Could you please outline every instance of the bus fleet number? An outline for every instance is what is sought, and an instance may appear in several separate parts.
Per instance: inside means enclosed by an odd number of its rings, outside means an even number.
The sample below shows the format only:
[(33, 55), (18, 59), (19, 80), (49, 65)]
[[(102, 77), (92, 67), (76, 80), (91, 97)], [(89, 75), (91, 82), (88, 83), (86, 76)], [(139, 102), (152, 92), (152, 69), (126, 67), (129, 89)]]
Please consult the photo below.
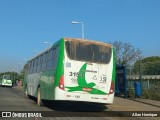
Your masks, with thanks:
[(75, 72), (69, 72), (69, 76), (71, 76), (78, 77), (80, 74), (80, 77), (84, 77), (84, 74), (83, 73)]

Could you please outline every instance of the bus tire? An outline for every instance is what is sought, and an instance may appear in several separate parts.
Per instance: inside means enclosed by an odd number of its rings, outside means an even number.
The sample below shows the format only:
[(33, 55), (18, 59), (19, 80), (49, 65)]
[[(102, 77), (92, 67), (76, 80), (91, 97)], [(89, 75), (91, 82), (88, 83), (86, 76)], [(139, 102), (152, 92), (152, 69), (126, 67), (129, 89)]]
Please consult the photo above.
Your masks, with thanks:
[(29, 95), (28, 94), (27, 85), (24, 90), (24, 96), (26, 99), (30, 99)]
[(43, 106), (43, 102), (41, 98), (41, 96), (40, 87), (38, 88), (37, 99), (37, 105), (39, 106)]

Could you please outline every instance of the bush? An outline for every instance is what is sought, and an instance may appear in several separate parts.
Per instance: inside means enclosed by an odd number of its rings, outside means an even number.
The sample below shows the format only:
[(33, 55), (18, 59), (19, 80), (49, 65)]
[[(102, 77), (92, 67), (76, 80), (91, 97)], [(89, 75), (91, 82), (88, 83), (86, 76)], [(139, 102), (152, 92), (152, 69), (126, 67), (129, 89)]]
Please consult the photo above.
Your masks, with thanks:
[(160, 92), (157, 90), (160, 90), (160, 88), (151, 88), (147, 90), (143, 90), (142, 94), (142, 98), (156, 100), (160, 100)]
[(131, 98), (135, 97), (134, 88), (129, 86), (128, 91), (128, 97)]

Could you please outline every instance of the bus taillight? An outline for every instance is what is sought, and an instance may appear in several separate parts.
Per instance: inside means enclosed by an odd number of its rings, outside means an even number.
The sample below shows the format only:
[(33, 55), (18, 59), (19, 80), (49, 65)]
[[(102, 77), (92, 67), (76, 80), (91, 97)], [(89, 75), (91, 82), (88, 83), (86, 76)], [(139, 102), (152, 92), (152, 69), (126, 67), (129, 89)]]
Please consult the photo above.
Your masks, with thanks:
[(63, 74), (60, 78), (59, 84), (59, 88), (63, 90), (64, 90), (64, 76)]
[(111, 84), (109, 94), (112, 94), (114, 91), (114, 82), (112, 80)]

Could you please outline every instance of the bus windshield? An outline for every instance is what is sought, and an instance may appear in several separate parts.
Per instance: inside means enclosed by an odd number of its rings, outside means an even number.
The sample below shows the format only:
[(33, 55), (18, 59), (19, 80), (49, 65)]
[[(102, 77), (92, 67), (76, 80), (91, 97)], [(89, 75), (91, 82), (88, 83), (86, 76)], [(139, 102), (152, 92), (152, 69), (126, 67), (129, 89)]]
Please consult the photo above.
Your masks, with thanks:
[(89, 62), (98, 63), (104, 63), (106, 64), (110, 62), (111, 56), (111, 47), (105, 45), (99, 44), (97, 44), (93, 42), (88, 42), (84, 41), (80, 42), (74, 41), (66, 41), (65, 44), (66, 49), (68, 57), (73, 60), (85, 61)]
[(9, 80), (11, 80), (11, 76), (4, 76), (4, 79)]

